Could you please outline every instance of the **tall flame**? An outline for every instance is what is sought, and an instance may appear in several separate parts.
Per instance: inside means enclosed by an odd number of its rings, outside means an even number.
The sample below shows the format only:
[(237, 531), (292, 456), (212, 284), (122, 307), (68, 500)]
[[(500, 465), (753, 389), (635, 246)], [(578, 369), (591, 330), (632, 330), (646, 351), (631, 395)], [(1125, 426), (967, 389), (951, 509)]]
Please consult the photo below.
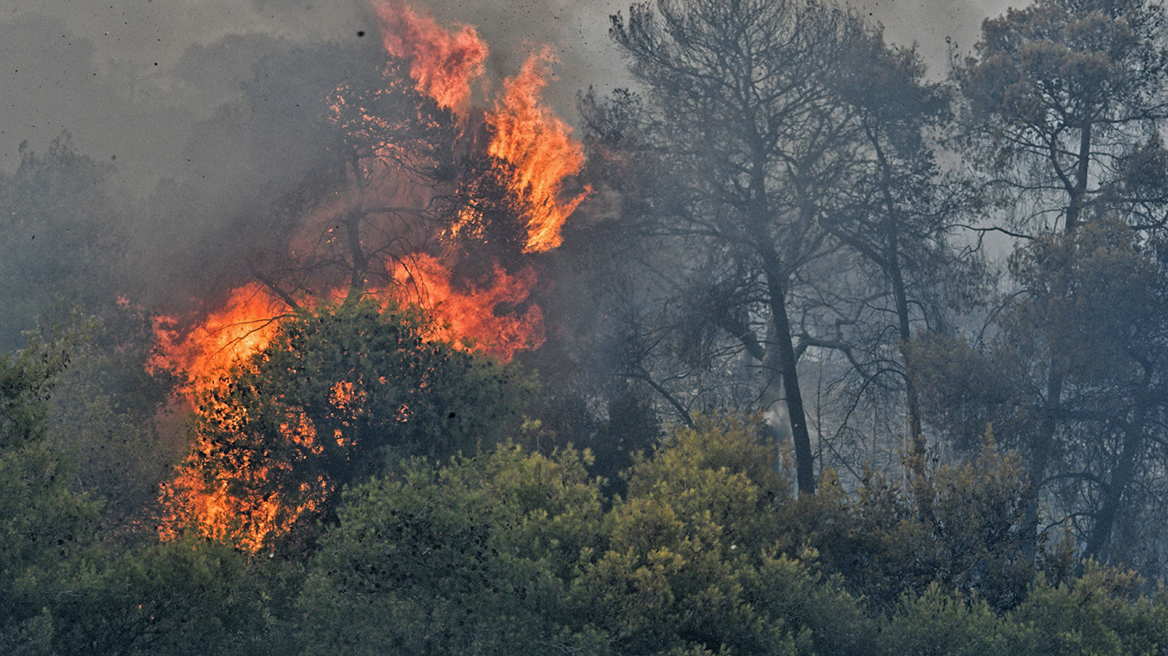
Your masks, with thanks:
[[(565, 180), (579, 173), (585, 163), (581, 145), (571, 139), (571, 128), (543, 103), (542, 95), (557, 57), (549, 46), (529, 56), (518, 75), (503, 81), (502, 94), (485, 114), (490, 137), (485, 150), (506, 172), (510, 192), (528, 208), (524, 253), (545, 252), (560, 245), (563, 223), (591, 191), (587, 189), (565, 198)], [(244, 549), (258, 550), (269, 537), (286, 532), (300, 517), (315, 512), (334, 491), (331, 482), (323, 479), (302, 487), (296, 499), (282, 499), (272, 495), (240, 496), (239, 489), (262, 490), (288, 473), (271, 462), (237, 462), (233, 471), (208, 470), (201, 465), (215, 458), (213, 438), (200, 434), (174, 480), (162, 486), (165, 512), (159, 534), (170, 540), (191, 525), (207, 537), (231, 540)], [(418, 252), (387, 271), (393, 283), (381, 291), (383, 298), (417, 302), (435, 314), (439, 321), (434, 336), (464, 348), (480, 348), (506, 362), (519, 351), (539, 348), (545, 339), (541, 308), (527, 300), (537, 279), (530, 265), (511, 275), (495, 262), (487, 279), (471, 286), (456, 284), (440, 259)], [(277, 332), (281, 303), (256, 282), (234, 290), (223, 305), (188, 332), (179, 331), (180, 321), (164, 316), (155, 326), (162, 353), (153, 364), (186, 370), (192, 391), (201, 394), (216, 388), (216, 373), (266, 347)], [(390, 55), (409, 60), (409, 75), (418, 90), (467, 120), (472, 85), (483, 73), (488, 48), (473, 27), (461, 26), (451, 32), (410, 8), (403, 0), (375, 0), (374, 8), (383, 24), (383, 46)], [(306, 418), (289, 417), (279, 428), (283, 438), (312, 449), (320, 448), (315, 429)], [(366, 193), (385, 187), (394, 196), (411, 193), (403, 180), (370, 180)], [(362, 404), (350, 388), (337, 387), (330, 398), (339, 409)], [(352, 199), (340, 198), (338, 207), (316, 209), (322, 221), (327, 213), (345, 212)], [(317, 298), (335, 300), (347, 290), (331, 290)], [(338, 433), (318, 439), (334, 439), (343, 447), (345, 437)], [(370, 170), (371, 179), (392, 174)], [(394, 230), (424, 230), (429, 228), (397, 226)]]
[(376, 4), (375, 9), (383, 24), (383, 46), (390, 55), (411, 60), (410, 76), (415, 80), (418, 90), (436, 100), (441, 106), (461, 110), (469, 102), (471, 82), (482, 75), (489, 48), (473, 27), (464, 25), (456, 32), (448, 32), (428, 16), (420, 16), (410, 7), (400, 0), (391, 0)]
[(487, 117), (494, 133), (487, 153), (509, 163), (516, 169), (514, 193), (529, 195), (534, 209), (528, 220), (528, 236), (524, 252), (542, 252), (558, 247), (562, 241), (561, 230), (566, 219), (591, 192), (587, 189), (565, 202), (560, 202), (563, 180), (579, 173), (585, 163), (581, 145), (571, 139), (571, 128), (542, 103), (542, 91), (550, 77), (550, 66), (558, 60), (550, 46), (545, 46), (528, 58), (518, 75), (504, 81), (504, 94)]

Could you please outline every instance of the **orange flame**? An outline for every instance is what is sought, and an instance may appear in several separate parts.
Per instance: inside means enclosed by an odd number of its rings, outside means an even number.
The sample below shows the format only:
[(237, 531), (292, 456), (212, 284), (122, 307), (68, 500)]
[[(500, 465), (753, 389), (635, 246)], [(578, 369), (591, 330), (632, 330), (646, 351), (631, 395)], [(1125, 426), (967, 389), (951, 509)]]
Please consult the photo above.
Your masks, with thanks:
[(268, 537), (285, 533), (301, 516), (313, 513), (332, 491), (332, 485), (323, 478), (318, 478), (315, 485), (301, 484), (301, 501), (293, 506), (275, 495), (239, 494), (240, 489), (262, 489), (273, 473), (270, 464), (245, 462), (237, 471), (217, 472), (211, 480), (207, 480), (205, 468), (199, 467), (198, 459), (210, 450), (204, 438), (198, 437), (191, 453), (178, 469), (178, 474), (172, 481), (162, 484), (160, 498), (164, 509), (159, 528), (160, 539), (170, 541), (180, 538), (185, 529), (194, 529), (201, 537), (230, 542), (245, 550), (256, 552)]
[(548, 107), (542, 104), (542, 92), (550, 75), (550, 66), (558, 60), (552, 49), (546, 46), (529, 57), (516, 77), (505, 80), (503, 97), (496, 102), (494, 112), (487, 116), (494, 133), (487, 153), (511, 164), (516, 170), (513, 192), (530, 198), (535, 209), (528, 218), (528, 236), (524, 252), (542, 252), (558, 247), (562, 241), (561, 230), (566, 219), (591, 192), (587, 189), (565, 202), (559, 201), (564, 180), (579, 173), (585, 163), (581, 144), (571, 139), (571, 128)]
[(235, 362), (245, 359), (265, 348), (278, 329), (279, 301), (270, 296), (259, 283), (249, 283), (232, 291), (222, 308), (212, 313), (190, 332), (183, 334), (178, 329), (179, 322), (175, 317), (163, 316), (156, 318), (154, 329), (161, 351), (151, 360), (152, 366), (172, 368), (186, 372), (189, 384), (196, 392), (208, 389), (215, 373), (225, 371)]
[(465, 347), (479, 347), (507, 363), (518, 350), (535, 350), (544, 343), (543, 315), (538, 305), (530, 304), (522, 315), (496, 314), (496, 307), (524, 303), (537, 279), (532, 268), (526, 268), (512, 277), (495, 264), (492, 285), (484, 288), (471, 288), (466, 292), (461, 292), (452, 287), (450, 274), (437, 259), (425, 254), (418, 254), (408, 266), (399, 264), (392, 274), (397, 284), (414, 291), (418, 302), (436, 314), (443, 324), (435, 336)]
[(445, 30), (431, 18), (418, 16), (411, 7), (399, 0), (390, 0), (376, 4), (375, 9), (383, 23), (383, 47), (393, 56), (411, 60), (410, 76), (415, 80), (419, 91), (435, 99), (441, 106), (456, 109), (464, 109), (470, 97), (470, 83), (483, 74), (483, 65), (488, 53), (488, 47), (473, 27), (464, 25), (455, 33)]
[[(578, 174), (585, 163), (581, 145), (571, 139), (571, 128), (543, 103), (542, 95), (557, 57), (548, 46), (528, 57), (519, 74), (504, 81), (503, 93), (485, 117), (491, 133), (486, 152), (507, 167), (512, 192), (530, 207), (524, 253), (545, 252), (560, 245), (563, 223), (592, 190), (588, 189), (563, 200), (565, 180)], [(260, 460), (237, 463), (230, 471), (208, 471), (202, 464), (213, 459), (214, 446), (208, 436), (199, 435), (175, 479), (161, 487), (165, 512), (159, 535), (169, 541), (189, 527), (213, 539), (230, 540), (244, 549), (257, 551), (269, 537), (286, 532), (298, 519), (321, 508), (333, 491), (331, 482), (321, 478), (313, 485), (305, 484), (294, 500), (239, 490), (264, 490), (287, 473), (277, 464)], [(451, 272), (432, 255), (414, 254), (407, 264), (396, 264), (389, 273), (395, 284), (382, 292), (421, 303), (441, 319), (432, 338), (447, 340), (462, 348), (480, 348), (506, 362), (519, 351), (539, 348), (545, 340), (541, 308), (527, 301), (537, 279), (531, 266), (511, 275), (495, 263), (490, 283), (462, 290), (451, 281)], [(154, 325), (162, 353), (153, 364), (186, 370), (192, 392), (203, 393), (216, 387), (215, 374), (267, 347), (277, 330), (281, 304), (256, 282), (234, 290), (223, 306), (188, 333), (180, 332), (178, 319), (163, 317)], [(384, 48), (391, 55), (409, 60), (409, 74), (417, 89), (445, 107), (465, 113), (470, 101), (472, 83), (483, 74), (487, 47), (473, 27), (465, 26), (449, 32), (427, 16), (420, 16), (402, 0), (378, 0), (374, 7), (382, 22)], [(311, 420), (291, 417), (279, 427), (282, 437), (314, 452), (323, 448)], [(338, 411), (347, 412), (359, 407), (364, 399), (349, 386), (339, 382), (331, 391), (330, 402)], [(396, 183), (384, 185), (395, 195), (410, 192)], [(410, 409), (403, 405), (397, 420), (409, 421)], [(344, 437), (338, 429), (329, 437), (345, 447)], [(389, 179), (390, 171), (371, 171), (371, 177)], [(335, 299), (343, 290), (320, 296)], [(375, 179), (369, 189), (379, 188)]]

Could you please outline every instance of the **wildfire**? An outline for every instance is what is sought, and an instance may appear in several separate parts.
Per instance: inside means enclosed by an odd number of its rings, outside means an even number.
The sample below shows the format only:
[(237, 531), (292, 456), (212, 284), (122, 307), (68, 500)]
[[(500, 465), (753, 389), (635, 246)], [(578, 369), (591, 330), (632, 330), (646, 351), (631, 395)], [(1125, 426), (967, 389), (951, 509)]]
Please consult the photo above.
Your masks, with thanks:
[[(563, 180), (579, 173), (584, 163), (583, 147), (571, 138), (571, 128), (542, 102), (542, 94), (557, 58), (552, 48), (545, 45), (527, 59), (518, 75), (503, 82), (504, 93), (486, 117), (493, 133), (487, 152), (515, 168), (513, 194), (532, 199), (525, 252), (543, 252), (560, 246), (562, 227), (567, 218), (590, 193), (588, 188), (565, 201), (560, 201)], [(420, 91), (430, 96), (443, 106), (461, 109), (469, 98), (472, 81), (481, 76), (488, 49), (473, 27), (462, 26), (457, 33), (448, 32), (429, 17), (419, 17), (408, 5), (397, 0), (378, 4), (377, 11), (383, 23), (383, 42), (388, 54), (411, 59), (410, 73)]]
[[(484, 114), (489, 140), (484, 147), (494, 166), (504, 167), (509, 192), (527, 209), (523, 254), (544, 252), (559, 246), (564, 222), (591, 191), (587, 189), (565, 199), (564, 181), (579, 173), (585, 163), (581, 145), (571, 139), (571, 128), (543, 103), (542, 96), (557, 57), (549, 46), (532, 53), (517, 75), (504, 81), (501, 95)], [(228, 539), (243, 548), (256, 551), (271, 536), (286, 532), (298, 519), (321, 508), (334, 490), (325, 478), (303, 486), (295, 499), (239, 491), (269, 489), (289, 474), (257, 454), (226, 465), (213, 436), (197, 435), (191, 452), (173, 480), (161, 488), (165, 510), (160, 535), (169, 540), (190, 527), (213, 539)], [(470, 283), (456, 282), (443, 260), (419, 251), (387, 266), (389, 283), (378, 292), (384, 300), (412, 301), (428, 309), (437, 319), (433, 337), (467, 349), (479, 348), (506, 362), (519, 351), (539, 348), (544, 342), (543, 314), (528, 298), (537, 280), (531, 265), (510, 274), (495, 262), (489, 275)], [(233, 290), (224, 304), (193, 329), (182, 331), (178, 319), (163, 316), (154, 326), (162, 351), (153, 364), (182, 370), (188, 373), (190, 390), (207, 398), (217, 384), (216, 374), (268, 346), (287, 307), (257, 282)], [(473, 122), (469, 108), (472, 84), (483, 75), (488, 48), (475, 29), (465, 25), (449, 31), (399, 0), (384, 0), (374, 5), (383, 27), (382, 44), (389, 55), (409, 61), (409, 76), (417, 90), (458, 113), (464, 128)], [(359, 204), (375, 197), (387, 208), (406, 207), (408, 194), (433, 195), (433, 189), (411, 188), (408, 180), (373, 167), (361, 170), (368, 178), (358, 194), (336, 196), (331, 205), (317, 208), (312, 223), (338, 224), (366, 209)], [(323, 447), (320, 439), (334, 440), (343, 449), (350, 438), (339, 428), (321, 437), (307, 417), (290, 417), (278, 426), (280, 437), (314, 454)], [(349, 384), (337, 383), (330, 393), (329, 403), (341, 413), (357, 412), (365, 399)], [(341, 95), (333, 110), (344, 129), (360, 130), (362, 122), (385, 120), (346, 105)], [(402, 224), (377, 228), (387, 234), (429, 230), (428, 224)], [(319, 289), (316, 298), (335, 301), (348, 293), (348, 288)], [(316, 248), (317, 236), (294, 237), (291, 250)], [(483, 236), (455, 228), (446, 234), (470, 240)], [(397, 420), (410, 421), (410, 409), (403, 405)], [(207, 471), (206, 462), (216, 462), (220, 468)]]
[(175, 317), (163, 316), (156, 318), (154, 328), (161, 352), (151, 360), (153, 366), (171, 368), (186, 372), (190, 386), (197, 392), (205, 391), (212, 382), (215, 374), (226, 370), (232, 363), (244, 359), (266, 347), (277, 330), (280, 316), (279, 303), (258, 283), (250, 283), (232, 291), (222, 308), (209, 314), (201, 323), (186, 333), (179, 330), (179, 322)]
[(207, 481), (204, 470), (196, 465), (198, 457), (208, 452), (210, 448), (204, 438), (199, 438), (192, 452), (180, 467), (176, 478), (162, 485), (160, 498), (165, 508), (159, 528), (160, 539), (169, 542), (180, 537), (186, 528), (195, 528), (202, 537), (234, 543), (239, 547), (254, 552), (260, 548), (268, 536), (282, 534), (301, 517), (313, 513), (332, 491), (332, 486), (322, 478), (318, 478), (315, 487), (306, 483), (301, 485), (299, 502), (291, 504), (275, 495), (238, 494), (239, 488), (262, 489), (275, 473), (269, 464), (245, 462), (229, 475), (225, 472)]
[(565, 202), (560, 201), (563, 180), (579, 173), (585, 163), (581, 145), (571, 139), (571, 128), (540, 101), (550, 73), (550, 67), (557, 59), (551, 48), (546, 46), (526, 60), (519, 75), (504, 82), (504, 94), (487, 119), (494, 133), (487, 153), (511, 164), (516, 170), (514, 193), (531, 197), (533, 210), (528, 219), (528, 235), (525, 252), (542, 252), (558, 247), (561, 242), (561, 229), (567, 218), (591, 191), (587, 189)]
[(536, 281), (535, 272), (529, 267), (510, 277), (496, 263), (491, 285), (482, 289), (474, 288), (461, 292), (453, 288), (450, 274), (436, 258), (419, 253), (409, 265), (399, 264), (393, 274), (394, 279), (405, 289), (413, 290), (419, 304), (433, 311), (443, 321), (436, 336), (465, 346), (480, 347), (504, 361), (509, 361), (516, 351), (536, 349), (544, 343), (542, 310), (532, 303), (521, 316), (495, 314), (493, 308), (524, 303)]
[(399, 0), (378, 3), (375, 9), (383, 24), (383, 46), (390, 55), (411, 60), (410, 74), (417, 84), (418, 90), (432, 97), (442, 106), (454, 109), (464, 109), (469, 99), (471, 82), (482, 75), (488, 47), (473, 27), (464, 25), (455, 33), (448, 32), (429, 17), (421, 17), (410, 7)]

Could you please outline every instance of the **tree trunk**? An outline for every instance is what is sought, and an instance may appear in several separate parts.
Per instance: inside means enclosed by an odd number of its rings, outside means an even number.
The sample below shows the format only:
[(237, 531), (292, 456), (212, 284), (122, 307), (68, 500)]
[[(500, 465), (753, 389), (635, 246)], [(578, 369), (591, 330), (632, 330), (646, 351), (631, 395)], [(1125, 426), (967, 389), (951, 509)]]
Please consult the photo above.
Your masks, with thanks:
[(348, 305), (358, 302), (363, 295), (367, 279), (369, 263), (361, 238), (361, 224), (365, 216), (365, 190), (367, 183), (360, 159), (354, 150), (350, 155), (350, 162), (356, 194), (355, 202), (348, 210), (343, 221), (347, 248), (349, 252), (351, 267), (350, 285), (344, 303)]
[(361, 208), (355, 208), (349, 211), (344, 222), (348, 249), (351, 261), (351, 270), (350, 287), (345, 302), (346, 304), (358, 301), (363, 293), (368, 273), (368, 260), (361, 242), (360, 225), (363, 215)]
[(777, 354), (777, 364), (785, 394), (796, 461), (796, 478), (799, 495), (815, 495), (816, 485), (813, 467), (813, 456), (799, 384), (791, 330), (785, 300), (785, 281), (772, 254), (764, 263), (769, 295), (770, 306), (776, 339), (769, 347)]
[[(1053, 344), (1049, 359), (1050, 369), (1047, 388), (1048, 392), (1037, 442), (1032, 445), (1030, 480), (1030, 497), (1027, 501), (1025, 521), (1027, 530), (1023, 544), (1023, 553), (1029, 562), (1036, 563), (1038, 532), (1038, 508), (1040, 495), (1056, 431), (1064, 379)], [(1079, 223), (1088, 181), (1092, 132), (1089, 121), (1081, 128), (1078, 160), (1076, 166), (1074, 186), (1066, 188), (1069, 198), (1063, 234), (1070, 235)]]
[(1036, 563), (1038, 532), (1038, 510), (1041, 487), (1044, 482), (1046, 470), (1058, 422), (1057, 414), (1061, 401), (1063, 377), (1055, 357), (1051, 356), (1051, 369), (1048, 379), (1048, 392), (1037, 441), (1032, 445), (1030, 457), (1029, 497), (1026, 502), (1025, 515), (1026, 530), (1022, 545), (1024, 558), (1031, 563)]
[(1109, 552), (1108, 548), (1116, 516), (1119, 511), (1123, 496), (1134, 475), (1137, 458), (1143, 447), (1143, 437), (1144, 423), (1147, 412), (1147, 403), (1141, 402), (1136, 419), (1125, 432), (1120, 456), (1103, 496), (1103, 502), (1095, 517), (1095, 521), (1084, 552), (1084, 558), (1095, 558), (1106, 562)]
[(923, 478), (924, 472), (926, 444), (923, 436), (918, 393), (909, 372), (909, 366), (907, 344), (911, 338), (911, 328), (907, 294), (899, 261), (899, 248), (896, 234), (894, 230), (889, 237), (890, 245), (888, 274), (892, 283), (898, 321), (898, 332), (901, 345), (902, 363), (905, 370), (905, 388), (909, 417), (910, 444), (909, 453), (909, 465), (913, 472)]
[(886, 275), (890, 278), (892, 284), (898, 322), (898, 331), (901, 344), (902, 364), (905, 370), (905, 387), (909, 418), (910, 446), (909, 454), (910, 466), (917, 475), (923, 479), (926, 447), (923, 436), (918, 393), (910, 375), (906, 345), (911, 338), (911, 329), (907, 293), (900, 261), (898, 228), (902, 222), (897, 204), (892, 195), (892, 180), (891, 169), (877, 135), (866, 128), (866, 133), (873, 144), (881, 169), (881, 189), (886, 209), (888, 221), (886, 225), (887, 247)]
[(1092, 124), (1088, 122), (1081, 128), (1080, 137), (1080, 144), (1075, 175), (1075, 184), (1073, 188), (1067, 190), (1070, 196), (1065, 223), (1065, 234), (1070, 234), (1080, 222), (1088, 181), (1092, 132)]

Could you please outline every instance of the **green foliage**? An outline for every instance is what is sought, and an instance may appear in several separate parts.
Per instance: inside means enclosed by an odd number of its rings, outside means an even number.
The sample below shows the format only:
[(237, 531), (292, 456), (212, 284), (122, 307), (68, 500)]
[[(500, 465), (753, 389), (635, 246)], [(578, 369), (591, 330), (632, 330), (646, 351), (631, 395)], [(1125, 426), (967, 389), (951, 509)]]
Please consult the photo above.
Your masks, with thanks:
[(976, 448), (987, 425), (992, 424), (1014, 436), (1013, 431), (1021, 428), (1020, 423), (1025, 420), (1025, 413), (1016, 416), (1013, 404), (1020, 393), (1025, 374), (1025, 361), (1004, 349), (979, 350), (960, 337), (949, 334), (922, 333), (916, 336), (905, 347), (913, 365), (910, 374), (921, 393), (922, 411), (928, 422), (940, 428), (951, 442), (960, 450), (968, 451)]
[(436, 471), (417, 462), (407, 463), (399, 478), (373, 480), (346, 493), (347, 504), (339, 510), (340, 525), (325, 536), (320, 553), (315, 557), (301, 603), (304, 610), (307, 653), (510, 653), (520, 644), (568, 647), (600, 643), (595, 631), (570, 632), (550, 621), (562, 613), (563, 576), (569, 575), (580, 556), (595, 550), (601, 512), (598, 482), (588, 479), (580, 455), (565, 451), (553, 459), (505, 445), (493, 453), (459, 461)]
[(923, 480), (914, 480), (912, 492), (919, 520), (927, 530), (935, 567), (931, 578), (944, 585), (984, 599), (994, 608), (999, 610), (1012, 607), (1021, 601), (1033, 576), (1033, 566), (1024, 556), (1025, 506), (1027, 495), (1025, 476), (1018, 458), (998, 452), (989, 437), (976, 458), (960, 467), (943, 464)]
[(586, 458), (569, 450), (550, 458), (509, 446), (432, 471), (413, 462), (398, 477), (374, 480), (351, 491), (339, 512), (340, 524), (326, 535), (301, 599), (310, 653), (504, 653), (518, 644), (539, 644), (591, 653), (863, 654), (872, 628), (839, 583), (816, 575), (811, 551), (796, 559), (778, 552), (755, 533), (774, 524), (757, 512), (777, 496), (783, 479), (767, 466), (769, 446), (759, 443), (757, 424), (703, 418), (694, 429), (680, 430), (651, 457), (642, 455), (629, 474), (629, 495), (604, 512), (598, 479), (587, 479)]
[[(518, 425), (526, 383), (509, 369), (480, 354), (468, 353), (428, 338), (429, 325), (419, 310), (390, 306), (383, 311), (369, 300), (301, 313), (284, 322), (272, 343), (247, 362), (237, 366), (201, 399), (197, 420), (197, 440), (178, 480), (166, 493), (175, 530), (188, 525), (211, 536), (226, 533), (250, 548), (297, 525), (312, 536), (311, 519), (330, 516), (344, 485), (380, 473), (396, 460), (411, 454), (442, 458), (500, 440), (506, 429)], [(198, 513), (198, 495), (226, 491), (237, 509), (238, 527), (207, 526), (210, 519)], [(269, 499), (278, 499), (277, 516), (272, 520)]]
[(901, 655), (1010, 655), (1029, 656), (1144, 655), (1161, 654), (1168, 645), (1168, 611), (1162, 593), (1155, 599), (1133, 598), (1133, 591), (1140, 584), (1134, 573), (1091, 563), (1082, 577), (1070, 583), (1054, 586), (1040, 579), (1026, 601), (1012, 612), (999, 615), (983, 600), (946, 592), (938, 585), (930, 585), (920, 597), (905, 596), (878, 640), (883, 653)]
[(1168, 645), (1168, 616), (1162, 598), (1155, 602), (1145, 598), (1135, 600), (1135, 591), (1141, 584), (1134, 572), (1104, 567), (1091, 562), (1080, 578), (1057, 587), (1040, 580), (1026, 602), (1011, 615), (1011, 619), (1027, 630), (1020, 653), (1039, 655), (1142, 655), (1161, 654)]
[[(1130, 572), (1088, 564), (1084, 576), (1053, 585), (1019, 559), (1018, 531), (1024, 487), (1017, 458), (999, 453), (988, 439), (981, 455), (962, 466), (938, 466), (903, 490), (874, 476), (853, 496), (827, 471), (818, 496), (796, 500), (775, 446), (765, 441), (758, 420), (699, 417), (692, 428), (679, 428), (625, 472), (628, 494), (606, 503), (600, 481), (587, 473), (591, 454), (565, 449), (547, 457), (508, 443), (436, 468), (420, 457), (401, 460), (386, 474), (348, 487), (315, 553), (307, 561), (247, 555), (220, 542), (188, 539), (103, 554), (87, 547), (79, 532), (58, 541), (19, 540), (34, 520), (81, 532), (97, 512), (59, 482), (19, 498), (0, 485), (0, 500), (34, 505), (19, 527), (5, 514), (4, 609), (0, 646), (19, 654), (511, 654), (518, 648), (589, 655), (831, 655), (1160, 654), (1168, 643), (1168, 593), (1136, 599), (1141, 582)], [(25, 352), (26, 372), (53, 359)]]
[[(894, 611), (904, 594), (921, 595), (932, 584), (940, 585), (942, 590), (984, 600), (998, 613), (1020, 604), (1036, 572), (1033, 564), (1025, 558), (1025, 503), (1028, 497), (1025, 474), (1017, 457), (998, 451), (990, 438), (976, 458), (960, 466), (944, 464), (926, 471), (922, 477), (911, 476), (905, 488), (878, 474), (869, 471), (853, 496), (843, 492), (834, 473), (826, 472), (818, 499), (801, 499), (790, 510), (789, 530), (818, 550), (824, 569), (841, 575), (851, 593), (862, 597), (866, 607), (883, 615)], [(1049, 567), (1057, 566), (1052, 554)]]
[(752, 550), (764, 549), (784, 540), (781, 522), (785, 507), (793, 501), (791, 482), (777, 467), (777, 446), (762, 439), (763, 431), (758, 419), (742, 420), (731, 417), (698, 416), (693, 427), (680, 427), (664, 439), (654, 453), (637, 456), (634, 465), (625, 475), (628, 480), (628, 502), (651, 501), (668, 505), (683, 521), (692, 525), (706, 524), (729, 540), (728, 546)]
[(170, 474), (181, 453), (179, 444), (164, 440), (155, 427), (155, 419), (165, 408), (177, 380), (172, 373), (152, 366), (154, 339), (149, 315), (126, 304), (110, 307), (101, 316), (88, 319), (72, 352), (69, 367), (56, 378), (49, 409), (49, 430), (76, 461), (69, 479), (70, 490), (88, 492), (105, 500), (102, 514), (104, 534), (124, 535), (157, 513), (158, 485)]
[(652, 653), (694, 649), (741, 654), (798, 653), (861, 653), (867, 625), (853, 599), (833, 580), (820, 578), (806, 561), (814, 561), (814, 552), (802, 552), (799, 559), (779, 553), (781, 508), (791, 501), (790, 481), (776, 472), (776, 448), (762, 440), (758, 421), (699, 418), (693, 428), (679, 429), (650, 456), (641, 456), (629, 473), (629, 498), (616, 501), (608, 519), (609, 548), (573, 584), (573, 594), (581, 608), (590, 609), (596, 625), (608, 632), (623, 653)]
[[(209, 430), (272, 431), (272, 423), (287, 420), (290, 413), (302, 412), (312, 423), (329, 460), (341, 458), (340, 449), (357, 464), (379, 451), (392, 450), (404, 455), (417, 454), (439, 459), (498, 439), (505, 428), (515, 425), (520, 380), (490, 359), (453, 348), (450, 344), (428, 339), (429, 323), (419, 310), (390, 306), (382, 312), (372, 300), (300, 314), (284, 324), (272, 343), (250, 363), (236, 370), (226, 389), (214, 390), (203, 406), (206, 410), (204, 426)], [(327, 438), (336, 435), (353, 444), (353, 451)]]
[(59, 654), (120, 654), (131, 655), (166, 654), (183, 655), (264, 653), (258, 649), (265, 627), (261, 592), (241, 553), (215, 542), (180, 541), (175, 543), (150, 545), (126, 552), (98, 572), (90, 573), (71, 594), (61, 596), (53, 608), (58, 628), (56, 642)]
[(71, 473), (59, 447), (47, 435), (47, 403), (53, 380), (68, 362), (68, 340), (60, 339), (45, 340), (34, 338), (25, 350), (0, 355), (0, 633), (11, 650), (46, 654), (44, 638), (52, 629), (52, 619), (48, 609), (60, 591), (68, 589), (83, 569), (100, 506), (84, 496), (71, 493), (65, 485)]
[(944, 592), (938, 584), (931, 584), (920, 597), (905, 596), (891, 621), (880, 633), (879, 643), (884, 653), (908, 656), (1004, 656), (1017, 653), (1013, 648), (1017, 644), (1003, 630), (1003, 623), (983, 600), (970, 602), (960, 596)]

